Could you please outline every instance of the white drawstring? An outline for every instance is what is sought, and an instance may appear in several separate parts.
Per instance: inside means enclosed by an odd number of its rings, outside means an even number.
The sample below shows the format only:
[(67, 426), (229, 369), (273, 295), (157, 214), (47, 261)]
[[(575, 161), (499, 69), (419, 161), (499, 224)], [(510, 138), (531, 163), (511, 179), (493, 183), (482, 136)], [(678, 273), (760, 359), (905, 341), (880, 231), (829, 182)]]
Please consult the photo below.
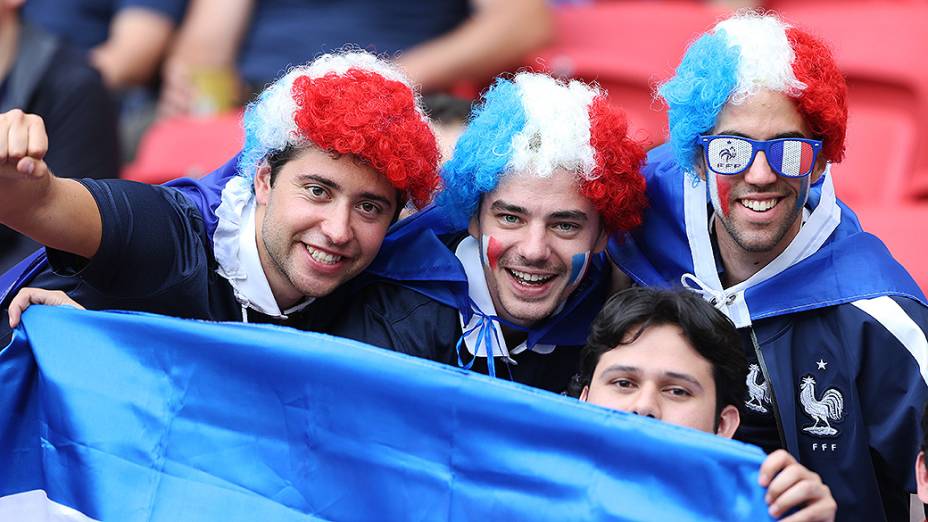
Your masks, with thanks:
[(681, 284), (686, 288), (700, 295), (716, 308), (724, 312), (724, 307), (732, 304), (735, 300), (737, 294), (728, 294), (723, 290), (717, 290), (705, 283), (696, 276), (690, 273), (686, 273), (681, 276)]

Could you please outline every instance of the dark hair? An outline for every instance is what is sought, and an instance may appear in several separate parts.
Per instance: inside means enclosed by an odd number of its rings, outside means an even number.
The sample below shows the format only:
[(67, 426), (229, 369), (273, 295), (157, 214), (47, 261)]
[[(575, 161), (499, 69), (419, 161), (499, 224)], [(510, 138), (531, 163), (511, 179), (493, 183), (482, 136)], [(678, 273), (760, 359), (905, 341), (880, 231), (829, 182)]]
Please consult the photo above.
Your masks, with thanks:
[[(304, 148), (299, 148), (291, 144), (282, 149), (273, 151), (265, 157), (270, 169), (270, 174), (269, 185), (273, 186), (278, 174), (285, 164), (291, 161)], [(403, 208), (406, 204), (406, 194), (402, 191), (396, 188), (396, 204), (393, 217), (391, 223), (396, 222)], [(336, 153), (328, 152), (334, 158), (341, 156)], [(357, 161), (364, 161), (357, 158), (355, 157)]]
[(748, 369), (745, 355), (742, 350), (740, 337), (733, 323), (719, 311), (696, 294), (686, 290), (666, 290), (653, 288), (635, 287), (614, 294), (606, 303), (592, 324), (586, 345), (581, 352), (579, 373), (571, 384), (570, 394), (578, 397), (584, 386), (590, 385), (595, 369), (604, 353), (631, 343), (638, 339), (646, 329), (653, 326), (674, 325), (681, 327), (684, 336), (698, 353), (711, 364), (716, 388), (716, 415), (720, 414), (723, 408), (728, 405), (740, 406), (747, 391), (745, 377)]

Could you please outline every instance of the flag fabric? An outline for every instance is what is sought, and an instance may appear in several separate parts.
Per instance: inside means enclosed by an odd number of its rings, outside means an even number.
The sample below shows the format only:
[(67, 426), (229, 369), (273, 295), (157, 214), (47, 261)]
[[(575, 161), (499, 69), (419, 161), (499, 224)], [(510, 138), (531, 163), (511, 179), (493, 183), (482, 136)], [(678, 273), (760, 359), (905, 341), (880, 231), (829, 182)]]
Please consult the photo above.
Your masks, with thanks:
[(338, 338), (270, 326), (208, 323), (132, 313), (80, 311), (64, 307), (32, 306), (0, 360), (0, 520), (206, 521), (265, 520), (453, 521), (498, 520), (769, 520), (757, 477), (763, 454), (758, 448), (623, 413), (606, 410), (556, 395)]

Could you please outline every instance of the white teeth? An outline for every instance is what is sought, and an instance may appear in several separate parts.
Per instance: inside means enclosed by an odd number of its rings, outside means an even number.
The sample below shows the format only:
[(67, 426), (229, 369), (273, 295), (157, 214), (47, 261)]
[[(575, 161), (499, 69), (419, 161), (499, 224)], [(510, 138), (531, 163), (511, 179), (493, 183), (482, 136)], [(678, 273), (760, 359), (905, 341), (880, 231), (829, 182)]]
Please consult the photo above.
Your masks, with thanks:
[(555, 276), (549, 275), (531, 274), (514, 270), (509, 268), (509, 272), (515, 277), (522, 282), (531, 284), (545, 282)]
[(334, 264), (341, 260), (342, 256), (335, 255), (322, 252), (311, 247), (307, 245), (306, 248), (307, 251), (313, 259), (321, 263), (326, 264)]
[(778, 200), (776, 199), (760, 200), (756, 200), (742, 199), (740, 201), (743, 206), (757, 212), (764, 212), (772, 208), (777, 204)]

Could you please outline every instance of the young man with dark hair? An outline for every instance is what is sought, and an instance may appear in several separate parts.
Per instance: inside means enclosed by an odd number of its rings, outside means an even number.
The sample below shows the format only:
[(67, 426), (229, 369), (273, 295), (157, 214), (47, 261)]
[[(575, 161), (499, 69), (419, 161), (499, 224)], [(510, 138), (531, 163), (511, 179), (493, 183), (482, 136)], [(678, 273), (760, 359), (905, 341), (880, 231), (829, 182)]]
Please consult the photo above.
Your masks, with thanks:
[[(746, 391), (743, 378), (747, 365), (736, 329), (727, 318), (693, 293), (633, 287), (611, 297), (593, 323), (588, 342), (581, 354), (581, 366), (572, 391), (583, 401), (731, 438), (740, 423), (739, 405)], [(834, 519), (837, 506), (828, 488), (817, 475), (800, 464), (786, 451), (778, 450), (769, 455), (761, 467), (759, 481), (769, 491), (766, 497), (772, 517), (781, 517), (796, 509), (786, 520), (829, 521)]]

